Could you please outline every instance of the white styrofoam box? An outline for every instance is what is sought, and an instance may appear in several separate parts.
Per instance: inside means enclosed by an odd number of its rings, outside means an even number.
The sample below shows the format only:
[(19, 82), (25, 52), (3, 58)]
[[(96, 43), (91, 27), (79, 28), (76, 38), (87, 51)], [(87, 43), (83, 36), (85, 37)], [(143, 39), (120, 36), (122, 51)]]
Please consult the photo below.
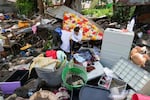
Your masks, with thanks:
[(88, 81), (100, 76), (103, 74), (104, 74), (104, 70), (102, 64), (98, 61), (94, 62), (94, 64), (95, 70), (92, 71), (87, 73)]
[[(115, 43), (107, 41), (105, 42), (104, 40), (105, 44), (104, 42), (103, 46), (102, 50), (106, 51), (105, 50), (114, 52), (118, 52), (115, 50), (119, 50), (117, 51), (122, 50), (120, 51), (124, 50), (125, 51), (119, 53), (129, 53), (129, 51), (131, 47), (131, 45), (124, 44), (126, 45), (123, 44)], [(112, 50), (112, 48), (113, 48), (113, 49)]]
[(123, 32), (122, 30), (110, 28), (107, 28), (104, 32), (103, 40), (102, 42), (101, 53), (100, 58), (101, 56), (101, 63), (105, 65), (104, 66), (110, 67), (110, 68), (122, 57), (126, 58), (127, 59), (128, 59), (132, 44), (134, 37), (134, 33), (132, 32)]

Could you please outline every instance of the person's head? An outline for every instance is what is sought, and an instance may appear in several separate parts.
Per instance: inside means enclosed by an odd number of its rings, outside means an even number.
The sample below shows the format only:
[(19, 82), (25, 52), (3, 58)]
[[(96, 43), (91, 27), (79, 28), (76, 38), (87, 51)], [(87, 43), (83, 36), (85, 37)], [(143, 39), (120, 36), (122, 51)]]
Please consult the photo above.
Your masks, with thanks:
[(78, 35), (80, 28), (81, 27), (75, 27), (74, 30), (75, 34)]

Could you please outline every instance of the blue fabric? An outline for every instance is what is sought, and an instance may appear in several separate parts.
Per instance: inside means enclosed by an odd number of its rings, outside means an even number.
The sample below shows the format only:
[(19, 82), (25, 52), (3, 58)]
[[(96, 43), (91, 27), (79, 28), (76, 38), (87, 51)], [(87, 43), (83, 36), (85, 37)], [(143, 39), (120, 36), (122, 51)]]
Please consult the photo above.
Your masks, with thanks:
[(10, 16), (8, 15), (4, 15), (5, 19), (10, 19)]
[(57, 32), (61, 37), (62, 34), (61, 29), (62, 28), (58, 27), (57, 28), (56, 27), (54, 31)]

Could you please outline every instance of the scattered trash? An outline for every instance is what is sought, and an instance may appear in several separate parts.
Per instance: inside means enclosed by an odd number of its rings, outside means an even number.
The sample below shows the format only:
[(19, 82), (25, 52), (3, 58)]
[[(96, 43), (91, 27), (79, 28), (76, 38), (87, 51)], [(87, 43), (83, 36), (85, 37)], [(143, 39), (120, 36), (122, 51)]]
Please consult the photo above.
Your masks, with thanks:
[[(107, 100), (121, 100), (131, 98), (128, 100), (142, 100), (144, 99), (149, 100), (149, 96), (145, 95), (150, 95), (149, 80), (150, 75), (147, 69), (149, 69), (150, 56), (149, 52), (150, 48), (150, 27), (148, 18), (149, 14), (135, 14), (136, 18), (134, 17), (128, 22), (121, 23), (115, 22), (108, 17), (94, 18), (90, 19), (70, 8), (63, 5), (52, 7), (46, 7), (43, 15), (34, 15), (29, 18), (23, 15), (13, 13), (5, 13), (5, 11), (0, 12), (0, 100), (35, 100), (39, 99), (58, 100), (100, 100), (98, 99)], [(70, 50), (71, 43), (70, 45), (71, 32), (75, 26), (80, 26), (83, 36), (81, 40), (82, 47), (78, 50)], [(130, 5), (134, 3), (133, 0), (126, 3)], [(139, 4), (143, 4), (146, 2), (136, 2)], [(12, 2), (16, 0), (8, 0)], [(113, 6), (109, 4), (105, 6)], [(112, 3), (112, 0), (107, 1)], [(73, 92), (78, 90), (78, 93)], [(119, 0), (120, 3), (124, 1)], [(71, 52), (76, 51), (78, 52)]]

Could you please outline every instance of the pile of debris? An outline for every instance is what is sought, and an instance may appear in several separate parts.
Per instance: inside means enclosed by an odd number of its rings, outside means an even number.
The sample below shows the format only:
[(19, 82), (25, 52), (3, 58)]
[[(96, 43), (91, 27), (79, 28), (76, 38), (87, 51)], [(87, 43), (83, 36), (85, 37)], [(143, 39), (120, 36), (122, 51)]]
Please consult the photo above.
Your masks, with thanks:
[[(10, 15), (0, 14), (0, 52), (1, 56), (0, 65), (0, 99), (4, 100), (43, 100), (41, 99), (50, 100), (99, 100), (100, 98), (103, 100), (144, 100), (143, 98), (147, 98), (145, 100), (149, 100), (150, 97), (145, 95), (150, 95), (150, 87), (149, 89), (150, 76), (149, 72), (142, 67), (149, 68), (149, 64), (146, 63), (150, 60), (149, 55), (149, 48), (148, 44), (139, 45), (135, 37), (137, 35), (139, 39), (143, 40), (144, 34), (138, 31), (137, 34), (133, 32), (134, 21), (133, 20), (128, 24), (127, 29), (122, 29), (116, 23), (112, 23), (104, 26), (104, 29), (102, 28), (92, 20), (86, 18), (79, 13), (65, 6), (61, 6), (56, 8), (48, 8), (45, 12), (45, 16), (34, 16), (34, 18), (28, 19), (24, 17), (23, 19), (12, 19)], [(62, 36), (54, 36), (61, 31), (58, 29), (65, 29), (71, 31), (75, 26), (72, 24), (78, 24), (83, 30), (84, 39), (82, 41), (83, 43), (81, 48), (75, 52), (67, 52), (61, 48), (59, 42), (61, 43)], [(66, 37), (70, 37), (68, 33), (65, 37), (65, 42), (67, 41)], [(113, 27), (117, 27), (121, 29), (112, 28)], [(69, 12), (68, 16), (65, 12)], [(104, 23), (103, 19), (100, 23)], [(72, 25), (69, 25), (71, 20)], [(148, 32), (150, 30), (145, 30)], [(82, 27), (79, 25), (83, 25)]]

